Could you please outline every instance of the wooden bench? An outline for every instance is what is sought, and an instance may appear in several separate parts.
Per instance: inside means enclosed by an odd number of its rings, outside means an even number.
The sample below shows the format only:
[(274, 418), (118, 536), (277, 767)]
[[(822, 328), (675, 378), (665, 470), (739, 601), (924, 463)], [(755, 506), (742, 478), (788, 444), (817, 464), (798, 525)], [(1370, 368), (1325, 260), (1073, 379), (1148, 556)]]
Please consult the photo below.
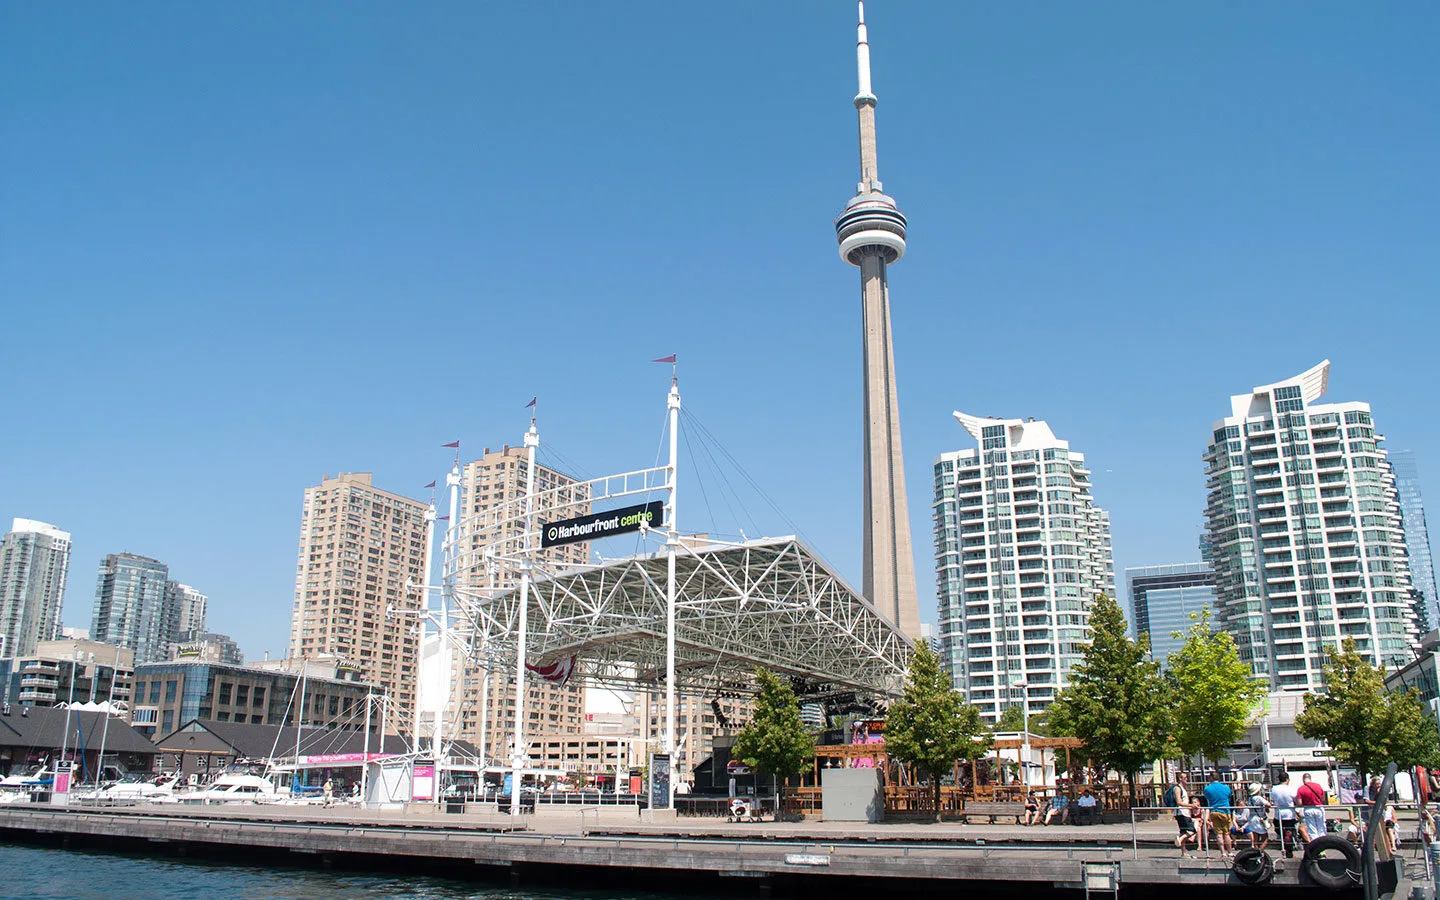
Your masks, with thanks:
[(1014, 818), (1017, 824), (1025, 813), (1025, 803), (1020, 801), (966, 801), (961, 811), (961, 816), (968, 822), (972, 816), (981, 816), (988, 817), (990, 824), (994, 824), (997, 817)]

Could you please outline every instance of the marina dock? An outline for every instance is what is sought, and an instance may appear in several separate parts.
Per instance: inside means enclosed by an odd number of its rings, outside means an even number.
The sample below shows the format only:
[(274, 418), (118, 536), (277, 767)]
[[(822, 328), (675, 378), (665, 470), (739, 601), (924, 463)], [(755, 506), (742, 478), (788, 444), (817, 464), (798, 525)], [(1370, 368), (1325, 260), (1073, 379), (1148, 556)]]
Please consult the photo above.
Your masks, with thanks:
[(1264, 893), (1320, 890), (1301, 883), (1298, 860), (1284, 860), (1267, 886), (1242, 885), (1219, 856), (1181, 859), (1170, 841), (1170, 828), (1156, 824), (1034, 828), (925, 823), (868, 825), (815, 822), (746, 824), (710, 819), (681, 819), (667, 823), (643, 823), (632, 810), (554, 809), (522, 818), (523, 827), (492, 811), (449, 815), (437, 812), (380, 812), (343, 808), (254, 806), (215, 808), (44, 808), (13, 806), (0, 808), (0, 840), (183, 857), (215, 857), (256, 863), (402, 871), (433, 871), (453, 876), (528, 884), (628, 884), (640, 887), (684, 885), (692, 891), (789, 896), (820, 890), (886, 889), (930, 893), (998, 893), (1017, 889), (1115, 897), (1142, 897), (1233, 890)]

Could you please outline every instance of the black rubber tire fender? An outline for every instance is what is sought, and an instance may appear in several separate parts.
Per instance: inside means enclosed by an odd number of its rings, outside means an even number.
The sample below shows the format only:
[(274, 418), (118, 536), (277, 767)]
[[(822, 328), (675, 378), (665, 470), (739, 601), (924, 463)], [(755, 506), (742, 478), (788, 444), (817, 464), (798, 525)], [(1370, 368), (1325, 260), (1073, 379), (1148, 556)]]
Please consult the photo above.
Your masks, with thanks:
[(1235, 855), (1232, 864), (1232, 871), (1240, 882), (1249, 885), (1258, 885), (1267, 883), (1274, 877), (1274, 862), (1264, 851), (1254, 847), (1241, 848)]
[[(1325, 834), (1307, 844), (1300, 868), (1312, 882), (1329, 890), (1335, 891), (1352, 889), (1362, 882), (1359, 851), (1347, 838), (1333, 834)], [(1337, 850), (1345, 859), (1345, 871), (1338, 874), (1327, 872), (1319, 866), (1319, 857), (1327, 850)]]

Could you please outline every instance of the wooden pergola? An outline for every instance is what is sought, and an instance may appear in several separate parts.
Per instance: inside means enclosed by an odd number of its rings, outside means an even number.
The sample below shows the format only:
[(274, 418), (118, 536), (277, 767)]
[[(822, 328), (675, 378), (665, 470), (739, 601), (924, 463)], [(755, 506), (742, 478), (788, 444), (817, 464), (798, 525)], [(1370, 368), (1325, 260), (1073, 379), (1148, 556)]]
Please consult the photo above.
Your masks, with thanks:
[[(881, 770), (883, 784), (890, 785), (889, 758), (884, 742), (863, 744), (816, 745), (813, 768), (815, 786), (820, 785), (820, 769), (834, 767), (853, 768), (858, 760), (870, 760), (872, 766)], [(1040, 759), (1039, 766), (1042, 774), (1046, 767), (1046, 752), (1063, 752), (1067, 771), (1071, 771), (1071, 751), (1083, 748), (1083, 741), (1073, 737), (1045, 737), (1030, 734), (1028, 744), (1034, 750), (1039, 751)], [(1012, 750), (1019, 754), (1026, 744), (1025, 737), (996, 737), (991, 748), (999, 759), (1001, 751)], [(971, 760), (971, 785), (978, 785), (977, 761)], [(956, 761), (954, 773), (956, 784), (960, 783), (960, 762)], [(1045, 788), (1043, 784), (1035, 787)]]

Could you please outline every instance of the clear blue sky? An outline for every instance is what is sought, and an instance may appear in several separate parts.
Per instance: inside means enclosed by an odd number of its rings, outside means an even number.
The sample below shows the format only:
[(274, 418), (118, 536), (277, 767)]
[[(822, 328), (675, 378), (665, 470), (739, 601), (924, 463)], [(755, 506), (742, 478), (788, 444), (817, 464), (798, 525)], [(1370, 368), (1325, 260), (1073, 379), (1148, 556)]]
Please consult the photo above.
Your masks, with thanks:
[[(88, 626), (98, 557), (125, 549), (157, 557), (212, 598), (211, 627), (234, 634), (251, 657), (285, 649), (303, 488), (327, 473), (372, 470), (380, 487), (415, 495), (448, 464), (440, 443), (460, 437), (468, 452), (519, 438), (529, 397), (540, 395), (545, 440), (593, 474), (653, 462), (668, 373), (648, 359), (679, 352), (686, 404), (850, 580), (860, 579), (859, 275), (838, 259), (831, 222), (857, 181), (853, 9), (849, 2), (51, 4), (0, 0), (0, 515), (50, 520), (75, 534), (66, 623)], [(1204, 499), (1200, 453), (1229, 396), (1332, 358), (1331, 399), (1370, 401), (1391, 447), (1416, 449), (1432, 511), (1440, 502), (1435, 353), (1440, 326), (1440, 129), (1436, 116), (1440, 6), (1427, 2), (927, 3), (876, 0), (870, 6), (882, 179), (911, 219), (910, 251), (890, 279), (905, 448), (924, 619), (934, 619), (929, 506), (932, 457), (970, 444), (949, 412), (1042, 417), (1092, 461), (1096, 499), (1113, 513), (1116, 567), (1193, 559)], [(710, 528), (697, 491), (689, 492), (690, 527)], [(760, 505), (752, 515), (772, 535), (790, 529)]]

